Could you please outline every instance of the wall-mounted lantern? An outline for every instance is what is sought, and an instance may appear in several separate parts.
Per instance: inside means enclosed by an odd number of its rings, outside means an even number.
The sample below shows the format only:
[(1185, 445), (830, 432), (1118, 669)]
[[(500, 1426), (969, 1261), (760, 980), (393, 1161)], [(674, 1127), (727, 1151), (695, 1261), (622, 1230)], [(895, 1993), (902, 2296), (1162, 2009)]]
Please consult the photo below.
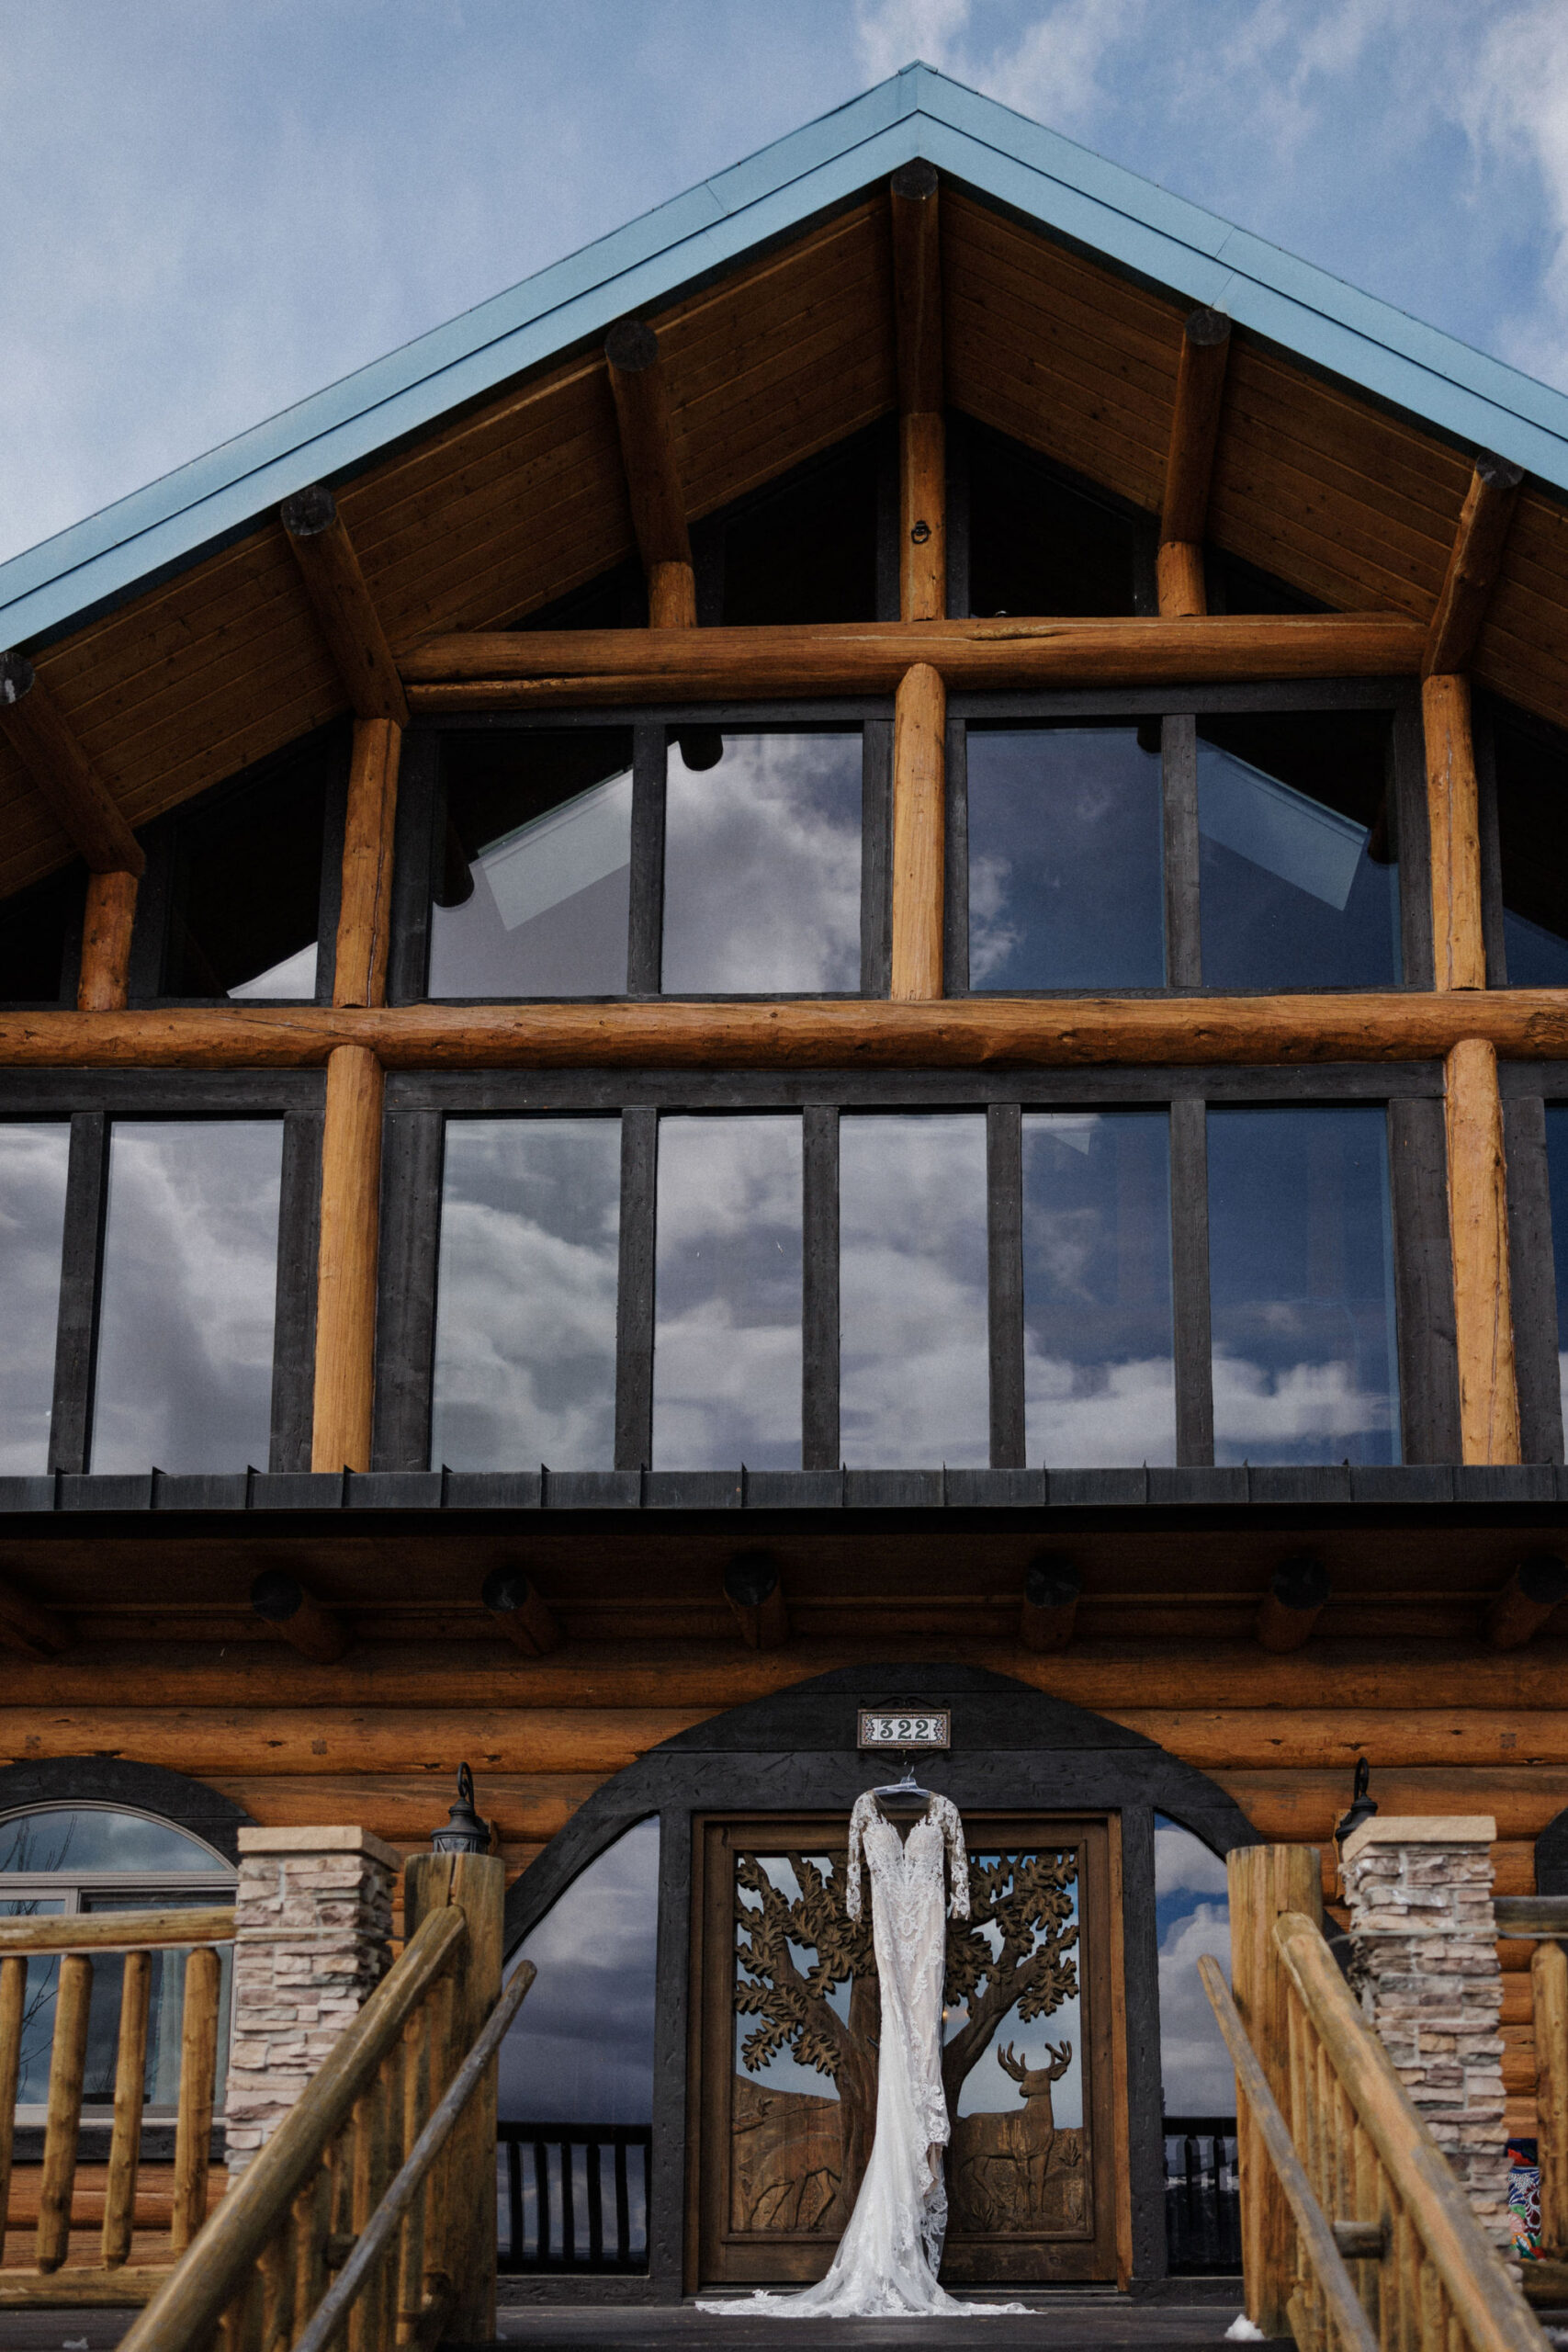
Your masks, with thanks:
[(465, 1761), (458, 1769), (457, 1799), (450, 1808), (447, 1824), (431, 1835), (431, 1849), (435, 1852), (484, 1854), (490, 1850), (491, 1836), (490, 1826), (476, 1814), (474, 1783), (470, 1769)]

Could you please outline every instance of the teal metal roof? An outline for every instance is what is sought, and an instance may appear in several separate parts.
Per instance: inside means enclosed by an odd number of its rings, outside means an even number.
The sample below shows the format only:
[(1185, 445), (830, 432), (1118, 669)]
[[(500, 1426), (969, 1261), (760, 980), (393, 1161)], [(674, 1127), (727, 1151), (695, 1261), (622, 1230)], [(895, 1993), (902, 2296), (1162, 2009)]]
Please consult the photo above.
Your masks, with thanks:
[(917, 157), (1189, 301), (1223, 309), (1237, 322), (1468, 446), (1494, 450), (1568, 492), (1568, 399), (919, 63), (573, 254), (0, 567), (0, 646), (26, 644), (231, 536), (307, 483), (356, 468), (384, 447), (632, 312), (655, 308), (693, 279), (713, 272)]

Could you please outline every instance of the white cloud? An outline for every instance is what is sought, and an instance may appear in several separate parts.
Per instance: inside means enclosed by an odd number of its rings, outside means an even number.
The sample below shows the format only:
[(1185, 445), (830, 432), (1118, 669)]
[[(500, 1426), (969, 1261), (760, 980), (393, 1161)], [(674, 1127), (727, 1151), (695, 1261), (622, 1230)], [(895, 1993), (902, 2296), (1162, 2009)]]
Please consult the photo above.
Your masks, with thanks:
[(1161, 1942), (1158, 1957), (1161, 2067), (1166, 2112), (1179, 2115), (1224, 2114), (1234, 2111), (1235, 2075), (1197, 1969), (1199, 1956), (1212, 1953), (1229, 1973), (1230, 1945), (1228, 1909), (1201, 1902), (1190, 1914), (1169, 1928)]
[(1396, 1401), (1385, 1391), (1364, 1391), (1358, 1386), (1354, 1366), (1347, 1361), (1304, 1362), (1271, 1370), (1216, 1349), (1213, 1363), (1215, 1442), (1267, 1461), (1269, 1447), (1313, 1445), (1332, 1447), (1365, 1436), (1384, 1433), (1393, 1426)]

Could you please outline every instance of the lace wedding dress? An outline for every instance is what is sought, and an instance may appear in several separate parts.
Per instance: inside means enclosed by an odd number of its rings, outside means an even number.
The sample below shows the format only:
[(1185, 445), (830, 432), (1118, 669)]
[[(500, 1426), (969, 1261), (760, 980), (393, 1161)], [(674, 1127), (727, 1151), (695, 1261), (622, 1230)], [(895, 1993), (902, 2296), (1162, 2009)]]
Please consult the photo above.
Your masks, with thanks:
[(942, 2011), (945, 1947), (944, 1859), (952, 1862), (952, 1917), (970, 1916), (964, 1832), (955, 1805), (936, 1794), (903, 1842), (870, 1792), (856, 1799), (850, 1823), (846, 1905), (852, 1919), (861, 1916), (863, 1860), (871, 1879), (873, 1933), (882, 1999), (874, 2142), (856, 2203), (826, 2277), (808, 2290), (698, 2304), (705, 2311), (785, 2317), (981, 2316), (1025, 2306), (959, 2303), (937, 2284), (948, 2211), (941, 2155), (951, 2131), (942, 2080)]

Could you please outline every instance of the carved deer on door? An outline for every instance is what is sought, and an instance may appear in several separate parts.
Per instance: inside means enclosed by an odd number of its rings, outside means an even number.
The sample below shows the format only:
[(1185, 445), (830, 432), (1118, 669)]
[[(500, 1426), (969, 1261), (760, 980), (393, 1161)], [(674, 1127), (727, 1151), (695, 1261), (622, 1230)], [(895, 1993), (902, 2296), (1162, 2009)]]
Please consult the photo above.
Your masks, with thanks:
[(1025, 2105), (1024, 2116), (1010, 2119), (1015, 2127), (1019, 2150), (1032, 2167), (1037, 2163), (1042, 2179), (1048, 2171), (1056, 2132), (1052, 2101), (1052, 2086), (1070, 2066), (1073, 2052), (1070, 2041), (1053, 2046), (1048, 2041), (1043, 2045), (1052, 2063), (1033, 2068), (1015, 2057), (1011, 2042), (997, 2051), (998, 2064), (1018, 2086)]

